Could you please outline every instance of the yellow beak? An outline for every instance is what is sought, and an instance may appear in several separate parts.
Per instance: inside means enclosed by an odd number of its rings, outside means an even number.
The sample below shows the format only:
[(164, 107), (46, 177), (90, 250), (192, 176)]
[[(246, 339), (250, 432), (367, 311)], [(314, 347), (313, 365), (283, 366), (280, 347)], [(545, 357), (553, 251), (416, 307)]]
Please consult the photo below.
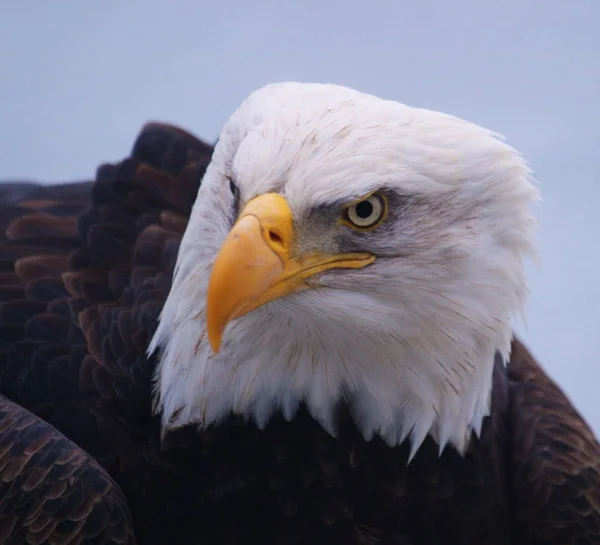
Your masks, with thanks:
[(354, 253), (333, 255), (316, 253), (300, 256), (290, 256), (295, 234), (291, 209), (283, 197), (275, 193), (268, 193), (255, 198), (247, 204), (225, 241), (214, 263), (208, 287), (206, 309), (208, 338), (214, 353), (219, 351), (223, 334), (229, 322), (269, 302), (299, 290), (310, 287), (304, 282), (314, 275), (333, 268), (361, 268), (373, 262), (376, 257), (366, 253)]

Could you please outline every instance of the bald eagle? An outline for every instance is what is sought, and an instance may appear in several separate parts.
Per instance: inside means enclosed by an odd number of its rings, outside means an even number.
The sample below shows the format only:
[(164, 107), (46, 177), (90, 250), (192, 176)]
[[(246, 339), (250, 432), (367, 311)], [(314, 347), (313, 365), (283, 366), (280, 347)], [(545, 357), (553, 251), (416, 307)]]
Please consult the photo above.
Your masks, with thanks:
[(267, 86), (251, 94), (226, 123), (214, 148), (177, 127), (153, 122), (143, 128), (128, 159), (99, 167), (94, 181), (58, 186), (14, 183), (0, 188), (0, 331), (0, 543), (229, 544), (472, 545), (600, 544), (600, 445), (583, 419), (514, 335), (510, 320), (524, 311), (527, 295), (525, 261), (535, 253), (532, 207), (539, 195), (526, 162), (495, 133), (443, 113), (415, 108), (334, 85), (287, 83)]

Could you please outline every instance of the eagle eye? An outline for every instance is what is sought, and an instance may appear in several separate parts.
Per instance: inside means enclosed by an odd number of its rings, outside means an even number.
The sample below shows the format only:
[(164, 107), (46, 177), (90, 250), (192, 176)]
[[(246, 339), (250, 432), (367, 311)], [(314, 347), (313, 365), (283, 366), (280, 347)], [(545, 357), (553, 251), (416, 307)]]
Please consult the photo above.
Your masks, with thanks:
[(229, 184), (229, 188), (231, 192), (234, 197), (237, 197), (238, 189), (232, 178), (228, 177)]
[(374, 193), (365, 198), (350, 204), (344, 209), (342, 221), (348, 226), (356, 230), (364, 231), (374, 229), (380, 226), (387, 216), (388, 205), (386, 197), (379, 193)]

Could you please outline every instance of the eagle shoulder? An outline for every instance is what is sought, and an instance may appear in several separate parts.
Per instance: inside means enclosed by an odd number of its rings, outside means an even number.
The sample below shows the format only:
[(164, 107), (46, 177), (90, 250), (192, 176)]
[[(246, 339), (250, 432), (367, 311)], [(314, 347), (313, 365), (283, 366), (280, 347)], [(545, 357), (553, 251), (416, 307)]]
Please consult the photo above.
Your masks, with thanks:
[(516, 544), (530, 545), (551, 543), (589, 545), (600, 543), (600, 446), (594, 434), (563, 392), (545, 373), (522, 343), (515, 339), (508, 369), (510, 396), (510, 430), (511, 451), (509, 469), (512, 504), (512, 526)]

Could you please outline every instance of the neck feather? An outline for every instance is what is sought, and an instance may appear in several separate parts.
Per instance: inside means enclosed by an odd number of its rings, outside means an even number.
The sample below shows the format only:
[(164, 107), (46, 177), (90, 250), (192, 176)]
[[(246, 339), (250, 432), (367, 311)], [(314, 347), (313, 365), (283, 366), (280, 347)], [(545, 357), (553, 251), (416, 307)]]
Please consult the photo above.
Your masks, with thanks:
[[(412, 458), (427, 435), (431, 435), (442, 450), (448, 443), (464, 454), (472, 432), (479, 434), (484, 417), (489, 414), (494, 355), (497, 350), (507, 359), (512, 330), (506, 322), (491, 334), (468, 337), (466, 329), (460, 342), (443, 342), (442, 338), (398, 338), (393, 327), (374, 329), (359, 314), (354, 323), (341, 323), (335, 313), (319, 317), (307, 311), (316, 296), (327, 309), (327, 291), (320, 294), (303, 292), (287, 300), (268, 305), (234, 322), (228, 331), (221, 352), (212, 354), (206, 338), (203, 315), (188, 319), (171, 328), (178, 318), (171, 316), (168, 301), (150, 351), (162, 346), (157, 376), (157, 411), (162, 412), (163, 430), (191, 424), (204, 428), (217, 424), (232, 414), (241, 415), (263, 428), (278, 411), (289, 421), (303, 402), (314, 419), (335, 437), (335, 408), (341, 400), (348, 405), (366, 441), (379, 434), (391, 447), (410, 440)], [(331, 295), (339, 302), (340, 294)]]

